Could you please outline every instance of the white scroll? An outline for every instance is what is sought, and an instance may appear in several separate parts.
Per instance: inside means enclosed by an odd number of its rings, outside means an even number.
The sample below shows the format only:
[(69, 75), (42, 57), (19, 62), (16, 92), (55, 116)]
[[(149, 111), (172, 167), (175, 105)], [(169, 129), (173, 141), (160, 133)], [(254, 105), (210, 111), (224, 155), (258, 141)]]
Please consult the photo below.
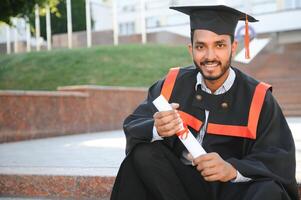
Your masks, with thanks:
[[(179, 138), (184, 145), (194, 158), (195, 158), (201, 155), (206, 154), (206, 152), (200, 144), (189, 130), (186, 137), (180, 137), (179, 135)], [(161, 95), (160, 96), (156, 98), (153, 102), (153, 103), (158, 110), (159, 111), (165, 111), (172, 110), (172, 108), (171, 106), (165, 98)], [(184, 126), (182, 126), (182, 131), (184, 128)]]

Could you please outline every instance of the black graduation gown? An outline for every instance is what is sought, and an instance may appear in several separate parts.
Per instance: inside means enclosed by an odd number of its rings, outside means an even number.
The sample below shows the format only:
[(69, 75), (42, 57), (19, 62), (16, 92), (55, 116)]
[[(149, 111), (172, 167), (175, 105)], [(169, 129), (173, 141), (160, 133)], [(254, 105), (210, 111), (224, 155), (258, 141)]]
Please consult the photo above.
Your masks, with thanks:
[[(225, 160), (233, 165), (243, 176), (251, 178), (255, 181), (263, 179), (270, 179), (275, 181), (280, 184), (291, 199), (298, 200), (298, 193), (295, 175), (295, 147), (291, 132), (280, 108), (270, 91), (267, 91), (259, 117), (257, 128), (256, 138), (254, 139), (243, 137), (232, 136), (206, 132), (202, 145), (207, 152), (216, 152)], [(237, 69), (233, 68), (236, 74), (236, 78), (234, 83), (230, 90), (223, 94), (219, 95), (211, 95), (204, 92), (200, 89), (195, 90), (196, 81), (196, 77), (198, 70), (192, 67), (181, 68), (176, 80), (172, 94), (169, 102), (175, 102), (181, 104), (179, 109), (194, 116), (203, 122), (205, 121), (205, 109), (211, 111), (207, 123), (238, 126), (245, 126), (248, 122), (248, 117), (254, 91), (259, 82), (248, 76)], [(124, 120), (124, 130), (127, 142), (126, 149), (127, 156), (135, 146), (140, 143), (149, 143), (152, 138), (153, 123), (154, 125), (153, 114), (157, 111), (151, 102), (160, 95), (164, 80), (160, 80), (149, 88), (148, 95), (145, 101), (129, 116)], [(164, 138), (164, 143), (171, 148), (175, 155), (180, 156), (185, 147), (181, 143), (177, 137), (173, 136), (174, 137)], [(117, 186), (122, 183), (118, 175), (115, 184), (114, 190), (118, 190)], [(191, 132), (195, 135), (199, 132), (190, 128)], [(119, 173), (120, 174), (125, 167), (122, 163)], [(199, 94), (203, 98), (195, 98)]]

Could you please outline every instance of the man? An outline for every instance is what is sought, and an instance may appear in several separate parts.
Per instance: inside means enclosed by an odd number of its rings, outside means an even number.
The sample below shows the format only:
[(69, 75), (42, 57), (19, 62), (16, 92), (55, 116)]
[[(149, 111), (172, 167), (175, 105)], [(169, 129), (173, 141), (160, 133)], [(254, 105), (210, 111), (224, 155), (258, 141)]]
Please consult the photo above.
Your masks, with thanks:
[[(199, 6), (195, 7), (172, 7), (189, 15), (191, 24), (191, 43), (188, 48), (195, 66), (171, 70), (164, 80), (159, 81), (150, 87), (147, 99), (124, 121), (124, 129), (127, 141), (127, 156), (120, 168), (113, 190), (111, 199), (140, 200), (148, 199), (157, 200), (241, 200), (261, 200), (265, 199), (278, 200), (299, 200), (295, 176), (295, 149), (293, 140), (290, 130), (279, 106), (271, 93), (270, 86), (259, 82), (231, 66), (231, 59), (237, 48), (237, 41), (234, 41), (234, 33), (238, 20), (258, 21), (252, 17), (232, 8), (224, 6)], [(194, 159), (177, 137), (183, 122), (188, 125), (189, 129), (208, 153)], [(172, 104), (173, 110), (159, 113), (151, 102), (161, 94)]]

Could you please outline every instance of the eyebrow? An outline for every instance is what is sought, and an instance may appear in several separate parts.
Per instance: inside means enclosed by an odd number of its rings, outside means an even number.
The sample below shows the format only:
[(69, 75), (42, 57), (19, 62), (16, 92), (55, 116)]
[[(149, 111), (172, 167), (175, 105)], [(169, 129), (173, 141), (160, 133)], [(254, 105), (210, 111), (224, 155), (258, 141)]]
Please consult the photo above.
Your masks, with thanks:
[(219, 40), (214, 43), (226, 43), (227, 41), (223, 39), (221, 40)]
[(195, 41), (195, 44), (205, 44), (205, 42), (199, 41)]
[[(226, 43), (228, 42), (224, 39), (220, 39), (222, 40), (218, 40), (213, 43)], [(207, 44), (203, 41), (195, 41), (195, 44)]]

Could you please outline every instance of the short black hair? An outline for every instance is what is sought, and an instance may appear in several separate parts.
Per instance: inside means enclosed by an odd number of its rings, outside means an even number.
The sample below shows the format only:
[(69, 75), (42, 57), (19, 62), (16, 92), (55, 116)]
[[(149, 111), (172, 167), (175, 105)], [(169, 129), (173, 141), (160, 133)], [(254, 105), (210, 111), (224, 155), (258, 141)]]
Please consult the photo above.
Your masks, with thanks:
[[(193, 38), (195, 29), (191, 29), (190, 35), (191, 41), (191, 45), (193, 45)], [(232, 35), (230, 35), (231, 43), (231, 45), (234, 41), (234, 36)]]

